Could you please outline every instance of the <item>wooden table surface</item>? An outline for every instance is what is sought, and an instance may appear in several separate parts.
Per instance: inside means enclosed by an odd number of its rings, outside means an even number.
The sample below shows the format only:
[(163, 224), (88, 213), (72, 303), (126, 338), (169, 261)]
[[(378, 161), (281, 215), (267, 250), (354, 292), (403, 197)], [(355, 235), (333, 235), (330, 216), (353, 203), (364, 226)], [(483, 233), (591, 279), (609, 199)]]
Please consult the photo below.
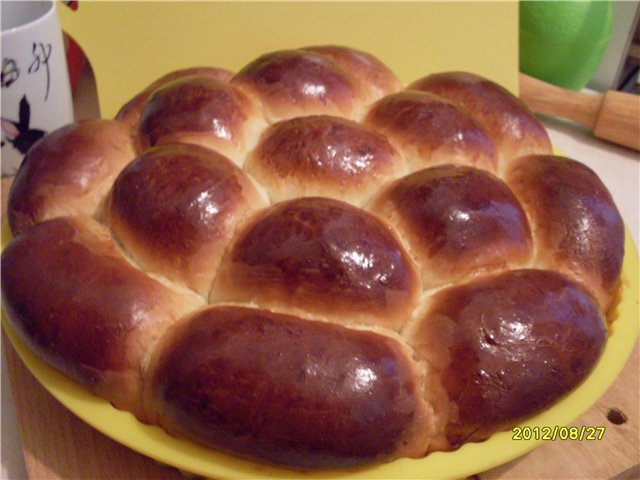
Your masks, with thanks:
[[(45, 480), (183, 479), (183, 475), (175, 469), (161, 465), (114, 442), (78, 419), (54, 399), (35, 379), (21, 361), (3, 331), (2, 340), (19, 425), (26, 468), (30, 479)], [(521, 458), (487, 472), (479, 472), (471, 478), (476, 480), (503, 479), (640, 479), (640, 365), (638, 341), (634, 351), (617, 380), (597, 403), (572, 425), (603, 426), (607, 428), (604, 437), (596, 441), (562, 441), (548, 442)], [(94, 111), (96, 103), (81, 103), (76, 118), (86, 118)], [(10, 179), (2, 179), (2, 212), (5, 207), (5, 200)], [(612, 409), (622, 414), (611, 414)]]

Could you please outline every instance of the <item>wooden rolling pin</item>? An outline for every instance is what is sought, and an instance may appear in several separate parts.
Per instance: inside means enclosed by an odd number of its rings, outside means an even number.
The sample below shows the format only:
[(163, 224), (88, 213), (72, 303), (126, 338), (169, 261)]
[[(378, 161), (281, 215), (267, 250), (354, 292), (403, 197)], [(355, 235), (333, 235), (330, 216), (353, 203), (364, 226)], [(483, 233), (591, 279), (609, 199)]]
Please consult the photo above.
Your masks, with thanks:
[(603, 93), (581, 93), (568, 90), (549, 84), (524, 74), (520, 73), (519, 83), (520, 97), (530, 109), (536, 113), (568, 119), (587, 128), (598, 138), (631, 148), (640, 151), (640, 95), (614, 91), (611, 90)]

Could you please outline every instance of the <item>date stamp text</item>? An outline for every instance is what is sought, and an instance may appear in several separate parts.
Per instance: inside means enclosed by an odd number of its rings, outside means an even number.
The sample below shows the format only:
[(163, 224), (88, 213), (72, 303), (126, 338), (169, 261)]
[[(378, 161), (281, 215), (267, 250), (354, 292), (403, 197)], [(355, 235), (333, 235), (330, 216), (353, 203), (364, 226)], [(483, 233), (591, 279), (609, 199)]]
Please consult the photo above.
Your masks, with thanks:
[(600, 440), (604, 437), (606, 426), (562, 426), (556, 425), (554, 426), (517, 426), (512, 429), (512, 440), (522, 440), (526, 441), (531, 440), (554, 441), (559, 440), (564, 441), (568, 440), (575, 441), (587, 441)]

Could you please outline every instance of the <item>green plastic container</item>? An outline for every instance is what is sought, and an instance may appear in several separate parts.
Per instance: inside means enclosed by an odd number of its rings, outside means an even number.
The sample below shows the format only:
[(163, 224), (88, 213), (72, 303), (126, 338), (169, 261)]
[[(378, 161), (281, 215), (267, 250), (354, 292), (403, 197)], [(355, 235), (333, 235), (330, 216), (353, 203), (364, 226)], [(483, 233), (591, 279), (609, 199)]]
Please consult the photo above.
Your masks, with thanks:
[(579, 90), (585, 87), (593, 75), (601, 61), (609, 42), (612, 29), (612, 4), (608, 1), (565, 1), (561, 2), (529, 1), (520, 1), (520, 71), (549, 83), (572, 90)]

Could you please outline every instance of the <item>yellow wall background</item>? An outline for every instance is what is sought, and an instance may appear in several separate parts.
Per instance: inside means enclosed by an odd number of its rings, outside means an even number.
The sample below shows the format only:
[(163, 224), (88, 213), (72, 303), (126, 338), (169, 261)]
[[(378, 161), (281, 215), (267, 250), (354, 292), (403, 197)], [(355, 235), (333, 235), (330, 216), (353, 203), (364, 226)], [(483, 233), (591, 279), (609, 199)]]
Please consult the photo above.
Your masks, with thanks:
[(403, 81), (409, 82), (434, 71), (467, 70), (487, 76), (516, 92), (518, 63), (518, 2), (363, 2), (104, 2), (82, 0), (76, 12), (58, 3), (63, 29), (79, 43), (90, 60), (96, 76), (101, 113), (105, 117), (113, 116), (121, 105), (156, 78), (172, 70), (199, 65), (219, 66), (235, 71), (261, 54), (269, 51), (318, 44), (340, 44), (368, 51), (390, 66)]

